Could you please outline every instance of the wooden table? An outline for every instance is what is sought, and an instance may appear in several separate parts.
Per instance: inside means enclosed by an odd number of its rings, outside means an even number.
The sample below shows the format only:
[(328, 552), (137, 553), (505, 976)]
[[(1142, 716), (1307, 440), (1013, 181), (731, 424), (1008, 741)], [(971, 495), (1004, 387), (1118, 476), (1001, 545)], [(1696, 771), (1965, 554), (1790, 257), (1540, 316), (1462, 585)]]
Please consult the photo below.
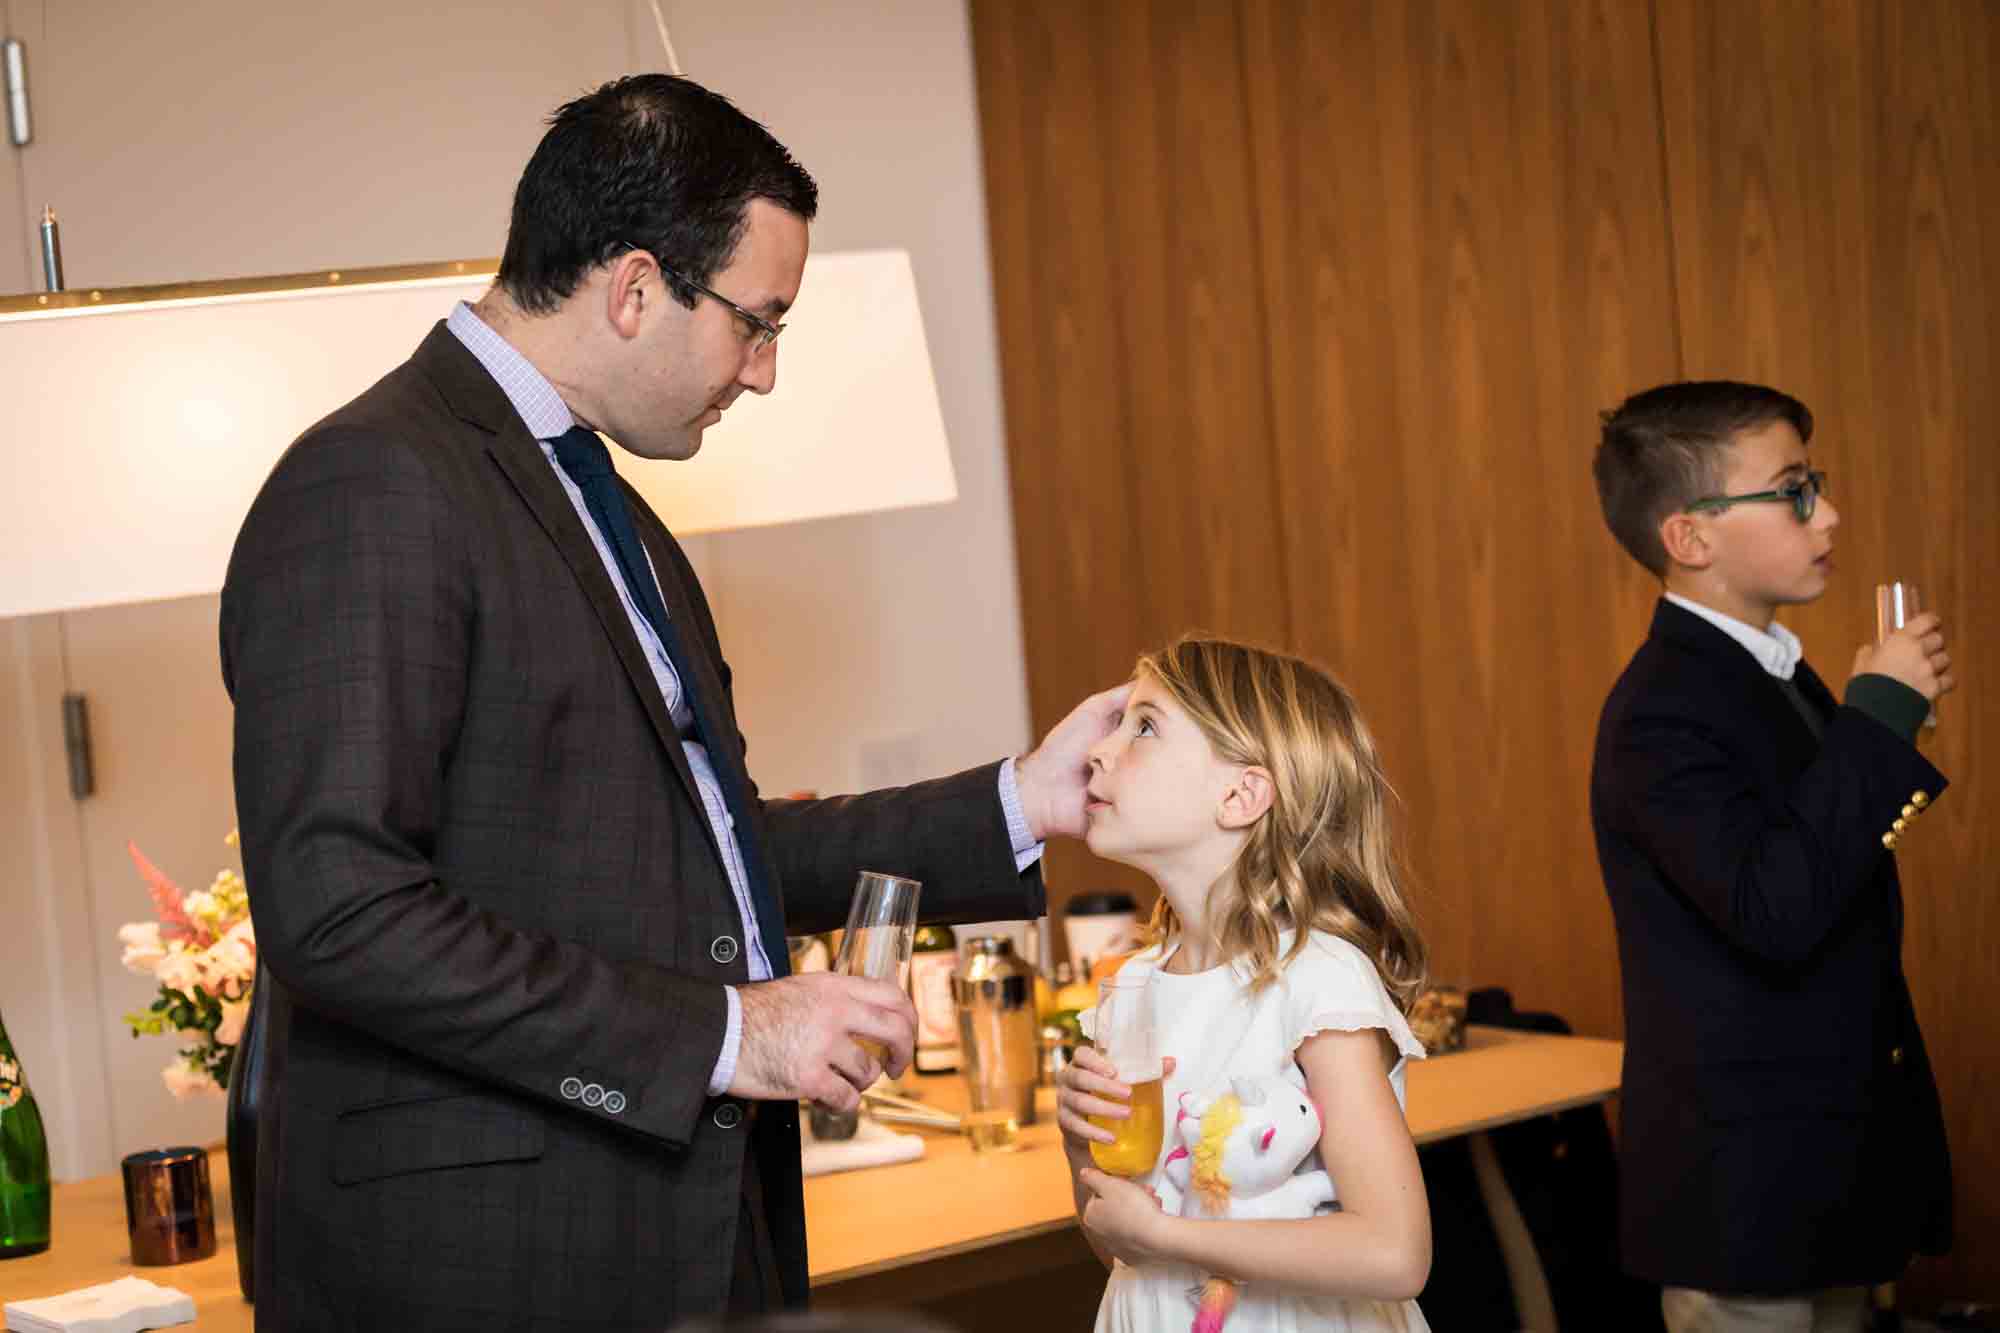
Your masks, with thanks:
[[(1050, 1109), (1036, 1125), (1023, 1128), (1019, 1152), (977, 1155), (958, 1135), (921, 1130), (927, 1153), (915, 1162), (810, 1178), (805, 1185), (812, 1282), (830, 1297), (875, 1275), (894, 1273), (898, 1291), (915, 1301), (977, 1275), (989, 1282), (1032, 1267), (1042, 1252), (1026, 1242), (1075, 1230), (1068, 1174)], [(1472, 1028), (1466, 1050), (1410, 1065), (1407, 1084), (1410, 1126), (1419, 1145), (1605, 1099), (1618, 1089), (1623, 1046), (1618, 1042)], [(219, 1244), (215, 1257), (162, 1269), (130, 1266), (120, 1182), (116, 1175), (56, 1186), (53, 1247), (41, 1255), (0, 1262), (0, 1301), (45, 1296), (133, 1273), (189, 1293), (196, 1301), (200, 1333), (248, 1333), (252, 1312), (238, 1294), (226, 1156), (218, 1149), (211, 1154)], [(962, 1083), (954, 1078), (910, 1080), (925, 1102), (952, 1109), (962, 1104)], [(1502, 1180), (1486, 1197), (1506, 1250), (1511, 1202)], [(1532, 1273), (1516, 1272), (1517, 1290), (1540, 1272), (1536, 1262)], [(1051, 1094), (1043, 1090), (1042, 1108), (1052, 1107)]]

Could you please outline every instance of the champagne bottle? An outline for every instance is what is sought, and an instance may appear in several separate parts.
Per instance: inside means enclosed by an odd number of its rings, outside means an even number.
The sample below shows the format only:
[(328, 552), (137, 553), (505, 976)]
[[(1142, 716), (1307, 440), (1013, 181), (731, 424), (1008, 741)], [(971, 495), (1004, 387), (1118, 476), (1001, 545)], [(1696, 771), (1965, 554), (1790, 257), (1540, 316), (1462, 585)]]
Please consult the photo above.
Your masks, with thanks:
[(960, 1050), (952, 980), (957, 961), (956, 933), (947, 925), (919, 925), (913, 938), (909, 977), (912, 997), (918, 1020), (913, 1064), (920, 1074), (954, 1071), (960, 1067)]
[(37, 1253), (48, 1248), (50, 1233), (51, 1191), (47, 1147), (40, 1114), (5, 1030), (4, 1021), (0, 1019), (0, 1259)]

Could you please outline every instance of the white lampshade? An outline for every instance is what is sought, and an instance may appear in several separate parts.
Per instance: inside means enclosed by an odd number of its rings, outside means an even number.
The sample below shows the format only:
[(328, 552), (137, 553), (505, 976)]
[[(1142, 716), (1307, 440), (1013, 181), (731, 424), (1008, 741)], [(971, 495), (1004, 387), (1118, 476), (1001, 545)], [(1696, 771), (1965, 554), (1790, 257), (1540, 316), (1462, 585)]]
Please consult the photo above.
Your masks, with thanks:
[[(476, 300), (492, 279), (491, 262), (160, 289), (0, 299), (0, 502), (0, 617), (217, 592), (242, 518), (274, 461), (296, 435), (403, 361), (456, 300)], [(782, 343), (777, 392), (741, 398), (688, 463), (650, 463), (615, 451), (621, 469), (675, 531), (684, 535), (943, 502), (957, 492), (908, 255), (900, 250), (812, 255)]]

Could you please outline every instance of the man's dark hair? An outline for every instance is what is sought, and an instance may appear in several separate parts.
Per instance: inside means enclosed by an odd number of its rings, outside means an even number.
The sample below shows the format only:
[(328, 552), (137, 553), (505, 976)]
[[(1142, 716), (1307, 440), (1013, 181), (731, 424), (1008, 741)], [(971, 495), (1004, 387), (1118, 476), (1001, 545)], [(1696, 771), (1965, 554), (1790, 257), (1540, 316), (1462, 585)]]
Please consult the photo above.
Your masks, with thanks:
[[(817, 209), (817, 185), (783, 145), (721, 95), (676, 75), (646, 74), (617, 79), (557, 109), (518, 183), (498, 282), (517, 305), (532, 313), (547, 314), (574, 291), (588, 271), (636, 245), (685, 277), (705, 284), (728, 262), (745, 228), (749, 201), (762, 197), (810, 222)], [(690, 287), (668, 278), (676, 299), (691, 309), (699, 297)]]
[(1723, 482), (1725, 451), (1741, 432), (1782, 420), (1791, 424), (1803, 441), (1811, 441), (1813, 416), (1802, 402), (1774, 388), (1730, 381), (1669, 383), (1631, 396), (1617, 408), (1602, 414), (1602, 436), (1592, 466), (1605, 521), (1618, 542), (1645, 568), (1664, 579), (1668, 561), (1659, 531), (1662, 521), (1695, 501), (1719, 493)]

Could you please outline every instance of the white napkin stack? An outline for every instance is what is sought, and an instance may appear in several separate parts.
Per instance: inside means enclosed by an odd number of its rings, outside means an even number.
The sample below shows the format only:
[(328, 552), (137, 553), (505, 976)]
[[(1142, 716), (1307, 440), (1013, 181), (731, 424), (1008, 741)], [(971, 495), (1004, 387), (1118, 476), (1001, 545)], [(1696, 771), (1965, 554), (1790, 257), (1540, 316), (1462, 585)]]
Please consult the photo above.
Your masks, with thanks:
[(193, 1300), (181, 1291), (129, 1275), (118, 1280), (48, 1297), (7, 1303), (4, 1308), (5, 1328), (20, 1333), (137, 1333), (141, 1330), (191, 1322), (197, 1317)]
[(813, 1136), (805, 1116), (801, 1117), (802, 1175), (810, 1176), (914, 1160), (923, 1156), (925, 1145), (919, 1136), (892, 1132), (864, 1114), (860, 1118), (855, 1135), (846, 1141), (821, 1141)]

